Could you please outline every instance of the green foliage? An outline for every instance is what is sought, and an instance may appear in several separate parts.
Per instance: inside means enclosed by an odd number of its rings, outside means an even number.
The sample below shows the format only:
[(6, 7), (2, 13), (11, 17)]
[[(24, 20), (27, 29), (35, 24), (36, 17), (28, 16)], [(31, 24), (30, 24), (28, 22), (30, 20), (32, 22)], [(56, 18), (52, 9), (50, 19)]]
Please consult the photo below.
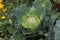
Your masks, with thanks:
[(60, 3), (60, 0), (54, 0), (55, 2)]
[(38, 7), (42, 6), (43, 7), (47, 10), (50, 10), (52, 5), (51, 4), (50, 0), (44, 0), (46, 1), (42, 0), (35, 0), (34, 4), (38, 6)]
[[(5, 2), (3, 2), (5, 4), (5, 8), (7, 8), (8, 11), (6, 13), (2, 14), (3, 12), (0, 11), (0, 16), (5, 15), (8, 17), (5, 20), (3, 20), (0, 18), (0, 32), (2, 35), (0, 35), (0, 36), (4, 36), (4, 37), (2, 37), (3, 38), (3, 40), (35, 40), (36, 37), (38, 37), (38, 39), (37, 40), (54, 40), (54, 27), (55, 27), (55, 21), (56, 21), (56, 19), (60, 19), (60, 14), (58, 14), (58, 12), (52, 10), (51, 7), (52, 7), (50, 0), (36, 0), (32, 2), (31, 0), (31, 4), (29, 0), (28, 1), (27, 0), (5, 0)], [(13, 22), (12, 24), (8, 23), (11, 22), (11, 20), (9, 21), (9, 19), (12, 19), (12, 22)], [(43, 37), (43, 36), (45, 36)], [(44, 38), (44, 37), (46, 37)]]
[[(30, 7), (30, 10), (24, 13), (26, 13), (26, 14), (22, 16), (22, 26), (25, 28), (31, 28), (29, 29), (33, 30), (37, 28), (37, 24), (38, 26), (40, 22), (40, 18), (41, 14), (40, 16), (41, 13), (38, 13), (41, 11), (38, 12), (36, 8), (32, 7), (31, 9)], [(33, 24), (33, 25), (32, 26), (32, 24)]]

